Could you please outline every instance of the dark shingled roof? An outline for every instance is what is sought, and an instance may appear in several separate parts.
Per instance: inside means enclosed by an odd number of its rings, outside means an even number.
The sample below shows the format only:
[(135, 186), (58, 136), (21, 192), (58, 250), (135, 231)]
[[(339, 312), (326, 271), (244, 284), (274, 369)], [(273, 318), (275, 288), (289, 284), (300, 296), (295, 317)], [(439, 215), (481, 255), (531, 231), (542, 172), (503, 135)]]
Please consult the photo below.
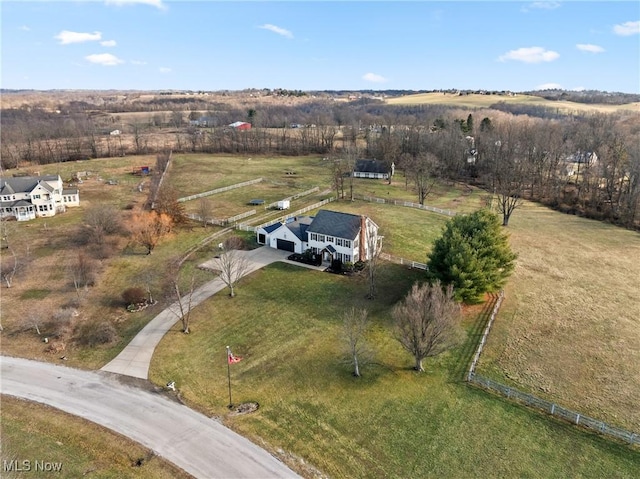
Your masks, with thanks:
[(268, 234), (276, 230), (281, 227), (283, 223), (279, 222), (270, 225), (263, 228), (267, 234)]
[(314, 221), (313, 217), (306, 216), (302, 217), (299, 217), (288, 223), (286, 225), (292, 232), (298, 238), (303, 241), (307, 241), (307, 232), (310, 225)]
[(377, 160), (367, 159), (360, 159), (356, 161), (354, 171), (358, 172), (367, 173), (374, 173), (385, 174), (389, 173), (389, 167), (383, 162)]
[(320, 210), (307, 230), (308, 233), (315, 233), (353, 240), (355, 240), (360, 230), (360, 216), (351, 214), (326, 210)]
[[(45, 175), (47, 176), (35, 177), (18, 177), (0, 178), (0, 194), (8, 195), (10, 194), (28, 192), (32, 191), (37, 185), (39, 181), (56, 181), (59, 177), (56, 175)], [(53, 190), (47, 183), (43, 183), (43, 187), (51, 191)]]

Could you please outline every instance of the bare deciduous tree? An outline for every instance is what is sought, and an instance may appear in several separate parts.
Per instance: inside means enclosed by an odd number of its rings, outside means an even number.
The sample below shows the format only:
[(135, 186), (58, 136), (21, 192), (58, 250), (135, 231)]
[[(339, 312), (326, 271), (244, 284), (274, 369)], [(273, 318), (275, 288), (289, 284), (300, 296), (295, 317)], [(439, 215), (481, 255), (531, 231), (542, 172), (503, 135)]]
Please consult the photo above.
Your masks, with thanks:
[(367, 250), (370, 257), (366, 263), (365, 270), (368, 279), (369, 289), (367, 296), (368, 299), (375, 299), (377, 292), (376, 284), (378, 271), (380, 264), (380, 256), (382, 252), (382, 241), (383, 237), (373, 233), (372, 231), (369, 231), (366, 236), (367, 246)]
[[(177, 301), (168, 309), (181, 320), (183, 333), (188, 334), (190, 333), (190, 316), (191, 312), (195, 281), (195, 279), (192, 275), (190, 282), (188, 292), (181, 290), (177, 276), (172, 282), (172, 287)], [(175, 309), (177, 306), (177, 312)]]
[(436, 178), (437, 160), (436, 156), (430, 153), (421, 153), (408, 162), (408, 173), (414, 184), (420, 205), (424, 205), (424, 201), (433, 188), (436, 183)]
[(365, 309), (359, 309), (352, 307), (343, 314), (343, 322), (344, 330), (343, 330), (345, 346), (349, 364), (353, 367), (353, 374), (356, 378), (361, 376), (360, 368), (372, 359), (372, 353), (366, 341), (366, 336), (369, 326), (368, 311)]
[(202, 223), (203, 227), (207, 227), (209, 221), (213, 220), (213, 206), (211, 201), (207, 198), (202, 197), (200, 200), (198, 206), (198, 214)]
[(154, 210), (158, 213), (167, 215), (172, 220), (173, 224), (179, 225), (185, 223), (187, 219), (184, 203), (178, 201), (178, 192), (170, 184), (164, 183), (160, 188), (156, 198)]
[(135, 242), (145, 247), (149, 256), (158, 243), (162, 236), (169, 232), (171, 228), (171, 219), (166, 215), (153, 212), (138, 211), (132, 215), (130, 226), (131, 239)]
[(394, 307), (392, 314), (397, 330), (397, 339), (405, 350), (415, 357), (415, 369), (420, 372), (424, 371), (422, 362), (425, 358), (438, 355), (452, 345), (457, 334), (458, 321), (460, 313), (460, 307), (453, 297), (453, 289), (450, 285), (444, 291), (439, 281), (434, 283), (421, 285), (415, 283), (406, 298)]
[(219, 262), (220, 273), (219, 276), (224, 283), (230, 288), (230, 297), (235, 297), (235, 286), (240, 279), (249, 271), (249, 263), (247, 259), (240, 250), (244, 243), (242, 239), (236, 236), (232, 236), (223, 243), (224, 252), (220, 255)]
[(86, 291), (89, 286), (93, 285), (95, 281), (97, 265), (95, 261), (91, 260), (84, 252), (79, 252), (76, 259), (70, 266), (70, 271), (74, 287), (78, 298), (80, 298), (82, 290)]
[(84, 222), (87, 229), (86, 241), (95, 244), (103, 244), (107, 235), (115, 234), (120, 232), (122, 228), (121, 216), (113, 205), (103, 204), (99, 204), (89, 208), (84, 215)]
[(0, 274), (8, 289), (12, 287), (13, 280), (18, 268), (18, 264), (19, 264), (17, 255), (12, 247), (6, 248), (10, 255), (4, 254), (0, 256)]

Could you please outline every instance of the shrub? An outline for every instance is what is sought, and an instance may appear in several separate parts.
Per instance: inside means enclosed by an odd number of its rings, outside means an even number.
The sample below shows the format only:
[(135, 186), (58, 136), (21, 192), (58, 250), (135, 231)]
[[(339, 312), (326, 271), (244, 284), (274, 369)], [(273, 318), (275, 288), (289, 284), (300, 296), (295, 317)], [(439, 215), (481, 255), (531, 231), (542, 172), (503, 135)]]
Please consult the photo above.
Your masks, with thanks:
[(136, 304), (145, 303), (147, 299), (147, 294), (146, 290), (140, 287), (131, 287), (123, 291), (122, 298), (127, 306)]
[(76, 340), (80, 345), (92, 347), (98, 345), (111, 343), (117, 340), (119, 336), (113, 325), (107, 321), (103, 321), (99, 322), (84, 322), (76, 329)]
[(58, 338), (65, 336), (71, 328), (73, 317), (77, 315), (77, 311), (72, 308), (60, 308), (45, 322), (42, 329), (44, 335), (49, 337)]

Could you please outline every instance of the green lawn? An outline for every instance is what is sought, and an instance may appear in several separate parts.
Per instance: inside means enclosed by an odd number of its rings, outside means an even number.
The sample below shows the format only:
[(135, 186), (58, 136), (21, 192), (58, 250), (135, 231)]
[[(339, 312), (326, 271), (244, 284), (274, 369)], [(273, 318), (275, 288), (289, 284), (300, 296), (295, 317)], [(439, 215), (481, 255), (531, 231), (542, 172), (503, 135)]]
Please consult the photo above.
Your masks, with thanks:
[[(289, 265), (275, 264), (242, 281), (235, 300), (219, 294), (194, 310), (191, 336), (182, 335), (176, 328), (164, 338), (155, 354), (151, 369), (151, 379), (160, 385), (174, 379), (188, 404), (212, 415), (222, 416), (225, 423), (274, 451), (283, 450), (298, 456), (332, 477), (532, 477), (635, 477), (640, 469), (640, 454), (466, 386), (460, 379), (459, 372), (467, 360), (465, 346), (427, 363), (425, 375), (412, 372), (412, 360), (391, 336), (390, 309), (422, 273), (389, 264), (380, 274), (380, 296), (373, 302), (365, 301), (366, 282), (359, 278), (350, 278), (311, 271)], [(370, 339), (376, 350), (376, 363), (364, 368), (362, 379), (354, 379), (341, 359), (340, 315), (349, 305), (368, 306), (373, 324)], [(256, 400), (261, 406), (257, 413), (245, 416), (228, 416), (226, 345), (245, 359), (231, 368), (234, 403)], [(474, 328), (474, 314), (464, 323), (469, 330)]]

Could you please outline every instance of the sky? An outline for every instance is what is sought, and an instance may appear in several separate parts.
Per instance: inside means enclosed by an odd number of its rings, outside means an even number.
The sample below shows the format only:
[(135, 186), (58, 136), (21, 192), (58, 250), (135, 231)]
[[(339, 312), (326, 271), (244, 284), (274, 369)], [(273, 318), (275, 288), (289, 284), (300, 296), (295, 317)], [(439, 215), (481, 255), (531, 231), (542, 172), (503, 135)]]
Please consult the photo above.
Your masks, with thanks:
[(636, 1), (443, 1), (242, 1), (118, 0), (16, 1), (0, 0), (1, 54), (0, 86), (7, 89), (170, 90), (212, 91), (257, 88), (304, 90), (405, 90), (472, 89), (525, 91), (552, 88), (640, 93), (640, 3)]

